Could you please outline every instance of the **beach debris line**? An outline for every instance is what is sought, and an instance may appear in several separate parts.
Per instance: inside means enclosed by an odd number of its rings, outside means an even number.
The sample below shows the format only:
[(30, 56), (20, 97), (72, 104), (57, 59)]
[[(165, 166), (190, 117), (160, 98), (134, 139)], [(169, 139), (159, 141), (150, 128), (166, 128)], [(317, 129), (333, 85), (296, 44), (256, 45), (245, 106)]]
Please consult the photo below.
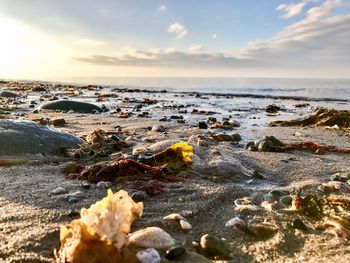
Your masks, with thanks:
[(350, 128), (350, 110), (338, 110), (332, 109), (320, 108), (312, 112), (310, 116), (306, 118), (287, 121), (274, 121), (269, 124), (269, 127), (280, 126), (312, 126), (310, 125), (332, 127), (336, 125), (340, 128)]
[[(166, 149), (151, 156), (136, 160), (126, 157), (121, 157), (111, 161), (102, 162), (85, 167), (80, 165), (73, 166), (70, 163), (70, 166), (77, 169), (64, 169), (63, 172), (66, 172), (68, 179), (75, 179), (86, 180), (90, 182), (97, 183), (101, 181), (105, 181), (120, 182), (132, 180), (144, 180), (148, 181), (140, 184), (135, 187), (139, 190), (145, 191), (147, 194), (154, 195), (164, 192), (164, 185), (158, 181), (179, 181), (183, 179), (175, 175), (192, 163), (191, 157), (194, 153), (194, 148), (185, 142), (180, 142), (174, 144)], [(102, 137), (96, 136), (88, 136), (86, 140), (99, 148), (100, 143), (105, 144), (105, 137), (102, 132)], [(101, 133), (97, 133), (97, 135), (101, 135)]]
[(313, 152), (317, 154), (322, 154), (328, 152), (334, 152), (344, 154), (350, 154), (350, 148), (339, 147), (332, 145), (328, 145), (318, 144), (311, 141), (292, 143), (284, 143), (279, 140), (273, 136), (267, 136), (262, 140), (252, 141), (247, 143), (245, 147), (247, 149), (250, 151), (269, 152), (282, 152), (296, 150), (305, 150)]

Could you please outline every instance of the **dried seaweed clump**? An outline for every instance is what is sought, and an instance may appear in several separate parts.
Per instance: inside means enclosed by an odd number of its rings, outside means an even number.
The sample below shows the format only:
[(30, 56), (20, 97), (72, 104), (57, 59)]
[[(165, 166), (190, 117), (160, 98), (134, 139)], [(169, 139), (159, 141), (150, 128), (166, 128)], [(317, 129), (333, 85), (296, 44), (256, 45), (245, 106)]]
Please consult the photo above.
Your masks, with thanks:
[(60, 235), (61, 244), (59, 250), (55, 252), (56, 262), (62, 263), (67, 262), (137, 262), (135, 255), (125, 247), (127, 243), (127, 234), (129, 234), (131, 226), (134, 220), (141, 217), (143, 210), (143, 202), (135, 203), (126, 191), (121, 190), (113, 195), (112, 190), (108, 190), (108, 195), (103, 199), (95, 203), (88, 209), (81, 209), (81, 219), (73, 220), (69, 225), (61, 226)]

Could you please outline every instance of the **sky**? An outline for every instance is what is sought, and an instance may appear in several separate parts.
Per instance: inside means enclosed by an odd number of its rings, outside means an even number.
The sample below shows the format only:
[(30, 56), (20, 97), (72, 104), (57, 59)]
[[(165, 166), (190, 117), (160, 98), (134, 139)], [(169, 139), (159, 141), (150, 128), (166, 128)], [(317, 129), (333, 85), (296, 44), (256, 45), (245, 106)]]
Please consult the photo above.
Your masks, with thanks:
[(0, 78), (41, 79), (58, 79), (74, 77), (140, 76), (145, 77), (276, 77), (299, 78), (350, 78), (350, 0), (178, 0), (59, 0), (0, 0)]

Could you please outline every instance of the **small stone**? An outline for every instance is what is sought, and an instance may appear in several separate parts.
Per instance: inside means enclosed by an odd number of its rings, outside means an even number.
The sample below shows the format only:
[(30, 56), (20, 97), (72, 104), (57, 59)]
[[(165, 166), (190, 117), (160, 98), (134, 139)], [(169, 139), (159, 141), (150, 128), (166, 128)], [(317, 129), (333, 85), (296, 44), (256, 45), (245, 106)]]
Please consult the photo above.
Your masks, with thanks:
[(243, 227), (245, 226), (245, 222), (241, 219), (239, 217), (235, 217), (231, 219), (225, 223), (225, 227)]
[(169, 117), (171, 118), (169, 119), (176, 120), (183, 119), (183, 116), (181, 115), (177, 116), (179, 115), (173, 115)]
[(83, 189), (89, 189), (90, 188), (90, 184), (87, 182), (83, 182), (81, 186), (82, 186)]
[(55, 119), (51, 119), (49, 122), (50, 125), (57, 126), (64, 126), (66, 123), (65, 119), (61, 118), (57, 118)]
[(165, 127), (161, 125), (155, 125), (152, 127), (152, 131), (161, 132), (165, 132)]
[(209, 234), (206, 234), (201, 237), (200, 243), (202, 250), (212, 256), (219, 256), (227, 259), (230, 258), (231, 248), (226, 242)]
[(167, 117), (163, 117), (159, 119), (159, 122), (166, 122), (167, 121)]
[(179, 223), (180, 227), (182, 231), (187, 232), (191, 230), (192, 229), (192, 225), (188, 222), (185, 220), (180, 220)]
[(267, 140), (264, 140), (260, 142), (258, 147), (258, 151), (263, 152), (269, 151), (272, 147), (273, 145), (271, 141)]
[(234, 142), (238, 142), (242, 140), (242, 136), (241, 138), (240, 134), (236, 133), (231, 135), (233, 139)]
[(113, 185), (111, 182), (101, 181), (97, 183), (96, 186), (97, 188), (105, 190), (106, 189), (108, 189), (112, 187)]
[(166, 258), (170, 260), (174, 260), (180, 257), (185, 254), (186, 251), (185, 250), (182, 246), (178, 245), (173, 247), (172, 247), (165, 252)]
[(52, 195), (57, 195), (64, 194), (68, 191), (64, 188), (62, 187), (58, 187), (56, 188), (49, 193)]
[(307, 227), (301, 219), (297, 219), (293, 221), (292, 224), (291, 224), (294, 229), (296, 229), (303, 230), (303, 231), (307, 230)]
[(153, 248), (148, 248), (148, 249), (141, 251), (137, 252), (136, 256), (138, 260), (142, 263), (157, 263), (161, 262), (161, 258), (158, 252), (158, 251)]
[(139, 202), (143, 202), (147, 197), (147, 193), (143, 191), (137, 191), (133, 193), (132, 192), (131, 198), (132, 198), (134, 202), (138, 203)]
[(140, 155), (146, 153), (148, 151), (147, 148), (141, 147), (137, 147), (136, 149), (135, 147), (132, 151), (132, 154), (135, 155)]
[(201, 122), (198, 122), (198, 125), (199, 129), (207, 129), (208, 127), (207, 123), (203, 121), (199, 121)]
[(292, 202), (292, 197), (289, 195), (284, 195), (286, 196), (282, 196), (279, 201), (279, 202), (285, 206), (290, 206)]
[(67, 201), (70, 203), (77, 203), (82, 199), (77, 197), (71, 196), (67, 198)]
[(259, 149), (254, 145), (250, 145), (247, 149), (250, 151), (256, 151)]
[(325, 153), (325, 151), (324, 150), (319, 148), (319, 150), (318, 148), (315, 152), (315, 154), (321, 155), (324, 155)]
[(278, 106), (274, 104), (270, 104), (272, 105), (268, 105), (265, 110), (266, 112), (271, 113), (277, 113), (281, 108)]
[(0, 97), (4, 97), (11, 98), (9, 97), (13, 98), (21, 96), (20, 95), (14, 92), (5, 90), (0, 92)]
[(70, 193), (66, 195), (65, 194), (65, 199), (70, 203), (76, 203), (80, 201), (82, 198), (83, 200), (83, 192), (81, 191), (75, 191), (77, 192)]
[(69, 217), (79, 217), (80, 216), (80, 212), (76, 210), (69, 210), (66, 215)]

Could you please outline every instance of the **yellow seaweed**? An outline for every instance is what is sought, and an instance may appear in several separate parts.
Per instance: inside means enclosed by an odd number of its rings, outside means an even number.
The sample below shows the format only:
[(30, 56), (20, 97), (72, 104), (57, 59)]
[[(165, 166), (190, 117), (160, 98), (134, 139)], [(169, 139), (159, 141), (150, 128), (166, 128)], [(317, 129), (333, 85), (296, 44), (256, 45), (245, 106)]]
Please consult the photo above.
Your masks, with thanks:
[(191, 155), (192, 157), (194, 153), (194, 148), (186, 142), (178, 142), (169, 147), (171, 149), (175, 151), (181, 155), (182, 156), (182, 160), (186, 163), (192, 163)]

